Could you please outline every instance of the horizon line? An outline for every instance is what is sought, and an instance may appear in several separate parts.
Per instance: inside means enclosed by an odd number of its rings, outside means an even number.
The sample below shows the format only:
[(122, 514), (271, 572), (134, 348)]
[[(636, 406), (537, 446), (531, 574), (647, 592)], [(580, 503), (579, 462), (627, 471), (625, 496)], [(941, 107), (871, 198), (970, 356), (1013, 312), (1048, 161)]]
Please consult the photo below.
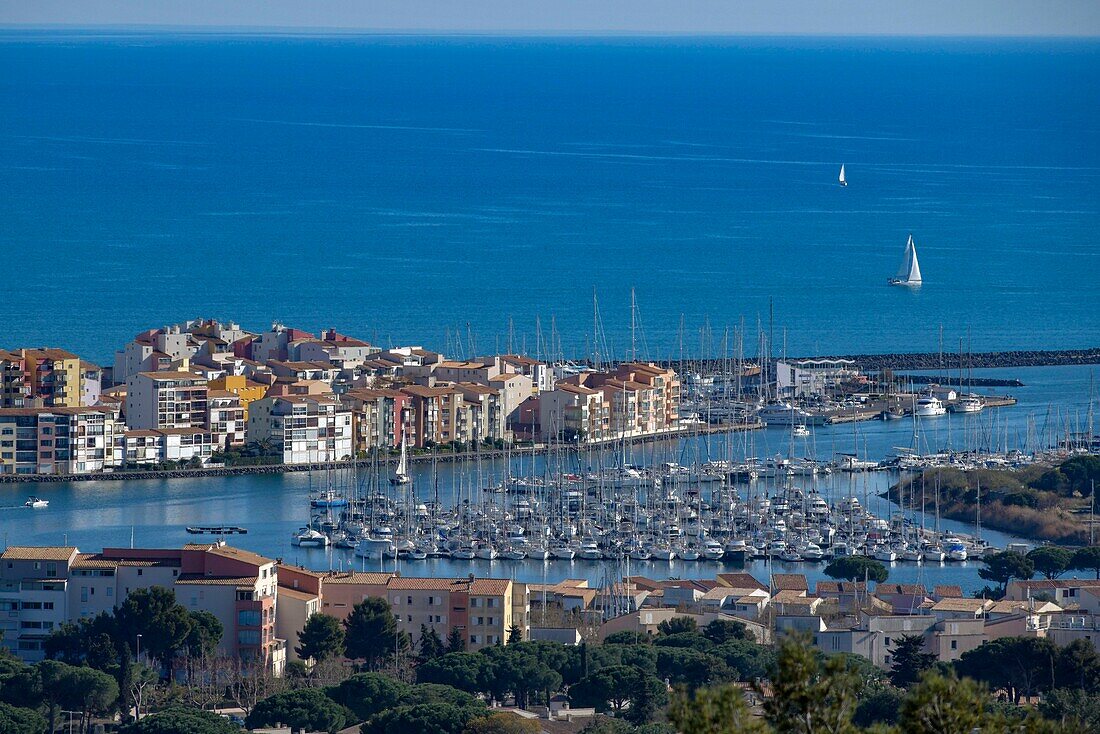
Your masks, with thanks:
[(726, 38), (885, 39), (1024, 40), (1044, 41), (1059, 40), (1100, 41), (1100, 35), (1068, 33), (1032, 35), (1010, 34), (938, 33), (921, 34), (901, 33), (797, 33), (774, 31), (660, 31), (593, 29), (463, 29), (392, 28), (258, 25), (254, 26), (158, 24), (126, 24), (0, 23), (0, 31), (92, 32), (149, 33), (168, 35), (258, 35), (303, 36), (329, 35), (354, 36), (547, 38)]

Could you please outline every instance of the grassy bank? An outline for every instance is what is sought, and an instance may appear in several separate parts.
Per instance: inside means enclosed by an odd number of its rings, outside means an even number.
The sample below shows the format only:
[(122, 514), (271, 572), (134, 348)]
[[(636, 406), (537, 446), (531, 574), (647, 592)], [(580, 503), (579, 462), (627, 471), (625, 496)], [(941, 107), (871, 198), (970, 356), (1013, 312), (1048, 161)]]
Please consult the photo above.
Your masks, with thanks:
[(1078, 456), (1055, 466), (1036, 465), (1017, 470), (974, 470), (966, 472), (951, 468), (935, 469), (905, 477), (887, 491), (888, 496), (895, 501), (903, 498), (905, 507), (921, 509), (930, 514), (935, 513), (938, 496), (940, 516), (973, 524), (977, 516), (979, 486), (981, 494), (981, 521), (983, 526), (1028, 538), (1068, 545), (1088, 544), (1089, 538), (1089, 508), (1092, 497), (1092, 484), (1100, 478), (1100, 456)]

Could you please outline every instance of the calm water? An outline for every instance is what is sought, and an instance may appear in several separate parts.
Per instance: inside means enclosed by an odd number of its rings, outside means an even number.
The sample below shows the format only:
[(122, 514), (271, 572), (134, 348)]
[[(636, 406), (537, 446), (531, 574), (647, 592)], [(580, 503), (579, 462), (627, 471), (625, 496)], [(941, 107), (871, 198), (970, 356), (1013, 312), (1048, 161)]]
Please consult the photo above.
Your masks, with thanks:
[[(587, 353), (593, 287), (598, 289), (610, 351), (622, 353), (628, 343), (629, 287), (637, 286), (648, 356), (677, 355), (682, 314), (685, 354), (714, 350), (725, 326), (767, 324), (769, 299), (774, 299), (776, 335), (792, 353), (935, 349), (942, 324), (949, 349), (971, 328), (975, 349), (1071, 347), (1100, 344), (1100, 247), (1095, 236), (1100, 195), (1100, 63), (1097, 42), (921, 40), (550, 40), (442, 38), (294, 38), (3, 33), (0, 45), (0, 289), (35, 294), (7, 300), (0, 345), (57, 344), (102, 362), (138, 330), (199, 315), (233, 318), (260, 329), (274, 317), (309, 330), (331, 325), (385, 344), (413, 341), (460, 352), (452, 335), (481, 351), (505, 347), (511, 318), (517, 347), (534, 352), (536, 315), (548, 339), (553, 315), (567, 353)], [(926, 284), (919, 292), (887, 287), (911, 230), (917, 238)], [(850, 187), (836, 186), (839, 164), (846, 163)]]
[[(299, 474), (181, 480), (0, 485), (0, 531), (6, 544), (76, 544), (86, 550), (129, 545), (132, 537), (137, 546), (174, 546), (197, 539), (184, 531), (187, 525), (233, 524), (248, 527), (248, 535), (234, 537), (231, 543), (274, 557), (280, 557), (316, 568), (364, 568), (363, 562), (344, 550), (295, 549), (290, 543), (291, 534), (308, 520), (308, 495), (324, 478)], [(1090, 368), (1035, 368), (981, 371), (980, 375), (1020, 377), (1027, 385), (1013, 391), (1021, 403), (1013, 408), (987, 411), (961, 420), (953, 415), (923, 422), (920, 430), (922, 450), (1006, 442), (1010, 448), (1055, 440), (1066, 432), (1088, 427)], [(811, 440), (792, 443), (787, 431), (770, 429), (730, 437), (715, 436), (638, 447), (634, 461), (650, 463), (780, 454), (829, 458), (834, 452), (858, 450), (862, 455), (878, 459), (890, 454), (894, 446), (911, 446), (915, 427), (909, 420), (818, 427)], [(598, 584), (605, 571), (604, 565), (587, 562), (461, 562), (430, 560), (401, 564), (405, 574), (462, 575), (472, 571), (482, 575), (511, 576), (527, 581), (585, 577)], [(853, 494), (883, 517), (892, 507), (878, 496), (896, 477), (885, 473), (851, 475), (839, 473), (810, 483), (834, 499)], [(420, 497), (428, 499), (437, 483), (444, 502), (477, 484), (477, 467), (473, 464), (457, 467), (438, 465), (438, 483), (427, 464), (413, 465), (414, 484)], [(896, 563), (890, 574), (895, 580), (959, 584), (970, 591), (982, 587), (975, 563), (932, 568)], [(726, 567), (719, 563), (632, 564), (631, 572), (656, 577), (710, 577)], [(542, 473), (544, 464), (527, 456), (514, 459), (512, 474)], [(484, 487), (503, 473), (502, 462), (484, 462), (480, 469)], [(31, 492), (51, 500), (48, 510), (28, 510), (19, 506)], [(813, 580), (821, 577), (822, 566), (777, 564), (773, 568), (807, 573)], [(1000, 547), (1016, 538), (986, 530), (982, 535)], [(942, 521), (942, 528), (972, 533), (972, 525)], [(748, 568), (764, 581), (768, 567), (757, 562)], [(566, 468), (584, 469), (583, 459)], [(924, 519), (930, 528), (935, 519)]]

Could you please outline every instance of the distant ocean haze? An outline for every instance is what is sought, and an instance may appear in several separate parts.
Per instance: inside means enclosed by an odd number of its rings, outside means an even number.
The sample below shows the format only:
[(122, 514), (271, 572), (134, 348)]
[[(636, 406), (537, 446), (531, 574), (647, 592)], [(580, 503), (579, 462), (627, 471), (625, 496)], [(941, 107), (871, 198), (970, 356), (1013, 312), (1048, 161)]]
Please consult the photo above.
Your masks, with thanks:
[[(1085, 41), (564, 39), (378, 37), (300, 38), (7, 33), (0, 45), (0, 288), (36, 294), (9, 300), (0, 346), (56, 344), (102, 362), (139, 330), (202, 315), (234, 319), (259, 330), (275, 319), (312, 331), (331, 326), (383, 344), (416, 343), (446, 349), (473, 334), (478, 352), (506, 347), (511, 319), (514, 345), (534, 353), (536, 316), (548, 343), (552, 316), (567, 354), (591, 350), (593, 288), (597, 291), (608, 350), (622, 356), (630, 345), (630, 288), (636, 288), (645, 356), (720, 354), (724, 332), (744, 321), (749, 354), (774, 307), (774, 353), (872, 352), (937, 350), (941, 324), (947, 351), (968, 335), (975, 349), (1082, 347), (1100, 344), (1100, 247), (1094, 234), (1100, 211), (1100, 148), (1094, 116), (1100, 105), (1100, 44)], [(888, 287), (912, 231), (925, 281), (919, 290)], [(849, 186), (836, 183), (843, 162)]]

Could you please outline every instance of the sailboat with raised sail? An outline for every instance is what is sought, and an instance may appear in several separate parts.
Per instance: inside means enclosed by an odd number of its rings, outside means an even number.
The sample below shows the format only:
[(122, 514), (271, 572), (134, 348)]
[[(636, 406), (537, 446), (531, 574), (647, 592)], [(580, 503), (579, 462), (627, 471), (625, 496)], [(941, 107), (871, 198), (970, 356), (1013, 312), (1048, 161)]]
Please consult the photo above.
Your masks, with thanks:
[(920, 270), (914, 240), (910, 233), (907, 243), (902, 263), (896, 276), (887, 280), (890, 285), (919, 286), (922, 284), (922, 278)]
[(397, 467), (389, 482), (394, 485), (402, 485), (410, 483), (410, 478), (408, 470), (407, 443), (403, 434), (400, 446), (400, 455)]
[(843, 163), (840, 168), (839, 177), (839, 182), (840, 186), (847, 186), (846, 176), (845, 173), (845, 167)]

